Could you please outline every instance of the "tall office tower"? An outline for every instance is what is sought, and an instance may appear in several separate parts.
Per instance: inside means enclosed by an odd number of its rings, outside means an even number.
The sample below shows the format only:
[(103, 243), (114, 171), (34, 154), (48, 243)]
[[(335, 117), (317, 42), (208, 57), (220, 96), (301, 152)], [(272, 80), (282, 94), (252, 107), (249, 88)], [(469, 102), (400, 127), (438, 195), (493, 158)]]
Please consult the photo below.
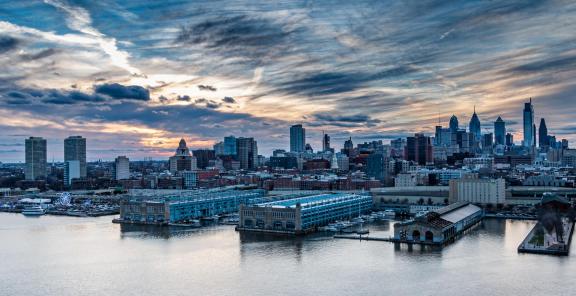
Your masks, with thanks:
[(484, 151), (485, 152), (489, 152), (493, 145), (493, 134), (491, 133), (486, 133), (488, 134), (484, 134), (482, 138), (482, 147)]
[(255, 169), (258, 165), (257, 160), (258, 156), (257, 143), (253, 138), (245, 138), (241, 137), (237, 139), (237, 156), (240, 163), (240, 169)]
[(25, 163), (26, 161), (25, 176), (26, 180), (46, 179), (47, 173), (47, 141), (40, 137), (31, 137), (25, 140)]
[(481, 124), (474, 107), (474, 112), (471, 118), (469, 125), (469, 132), (474, 136), (475, 140), (479, 143), (481, 140)]
[(224, 142), (219, 142), (213, 145), (213, 147), (214, 151), (216, 156), (219, 156), (224, 155)]
[(531, 147), (535, 145), (535, 141), (534, 137), (535, 133), (534, 126), (534, 110), (531, 99), (530, 97), (530, 102), (525, 104), (523, 112), (523, 147)]
[(86, 138), (79, 136), (72, 136), (64, 139), (64, 161), (71, 161), (75, 160), (80, 162), (80, 178), (84, 178), (87, 176), (86, 155)]
[(185, 139), (180, 139), (179, 146), (176, 151), (175, 155), (169, 158), (170, 172), (173, 173), (184, 171), (189, 171), (197, 169), (196, 158), (192, 156), (188, 148)]
[(454, 115), (452, 115), (452, 116), (449, 123), (449, 127), (451, 132), (454, 133), (458, 131), (459, 127), (459, 123), (457, 117)]
[(130, 177), (130, 168), (129, 159), (125, 156), (118, 156), (115, 160), (115, 179), (118, 180), (129, 179)]
[(405, 160), (414, 161), (420, 165), (425, 165), (433, 162), (432, 147), (430, 137), (426, 136), (423, 134), (418, 133), (413, 137), (408, 137), (406, 142), (405, 153)]
[(323, 137), (323, 152), (327, 152), (331, 150), (330, 145), (330, 136), (328, 134), (324, 134)]
[(538, 132), (539, 147), (542, 148), (548, 147), (550, 144), (550, 140), (548, 134), (548, 132), (545, 120), (546, 119), (542, 118), (541, 119)]
[(495, 144), (498, 145), (505, 145), (506, 141), (506, 128), (505, 123), (500, 116), (499, 116), (497, 120), (494, 123)]
[(199, 149), (197, 150), (193, 150), (193, 156), (196, 158), (197, 162), (197, 167), (200, 169), (205, 169), (209, 164), (210, 160), (214, 160), (215, 158), (215, 154), (214, 150), (206, 149)]
[(509, 147), (514, 145), (514, 139), (512, 134), (511, 133), (507, 133), (506, 136), (506, 140), (505, 145)]
[(402, 138), (396, 138), (398, 139), (391, 140), (390, 144), (392, 149), (391, 154), (392, 156), (396, 158), (400, 158), (404, 156), (404, 151), (406, 144), (406, 139)]
[(342, 154), (343, 152), (346, 156), (351, 157), (353, 153), (354, 149), (354, 146), (350, 136), (350, 138), (344, 142), (344, 147), (342, 150)]
[(230, 156), (236, 156), (237, 154), (237, 141), (236, 137), (232, 136), (227, 136), (229, 137), (224, 137), (224, 141), (223, 146), (224, 144), (223, 151), (223, 155)]
[(561, 141), (561, 145), (562, 149), (568, 149), (569, 147), (569, 143), (567, 139), (562, 139)]
[(303, 125), (297, 124), (299, 125), (294, 125), (290, 127), (290, 152), (304, 152), (305, 150), (305, 129), (301, 126)]
[(64, 181), (66, 186), (70, 186), (72, 184), (72, 180), (80, 178), (80, 170), (81, 166), (80, 165), (80, 161), (76, 160), (65, 161), (64, 177)]
[(387, 175), (387, 166), (389, 161), (387, 157), (380, 153), (373, 153), (368, 156), (366, 160), (366, 173), (369, 177), (373, 177), (378, 180), (384, 181)]

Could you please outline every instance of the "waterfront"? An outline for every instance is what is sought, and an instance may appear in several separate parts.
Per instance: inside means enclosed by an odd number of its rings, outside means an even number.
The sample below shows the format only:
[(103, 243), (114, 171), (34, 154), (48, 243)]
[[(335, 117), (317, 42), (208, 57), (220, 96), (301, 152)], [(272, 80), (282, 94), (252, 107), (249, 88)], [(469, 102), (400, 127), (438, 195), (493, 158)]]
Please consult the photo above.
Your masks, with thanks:
[[(334, 239), (320, 234), (300, 238), (286, 238), (234, 232), (234, 226), (217, 226), (198, 229), (177, 229), (111, 224), (111, 217), (84, 218), (49, 216), (26, 218), (19, 214), (1, 213), (0, 218), (0, 266), (1, 295), (246, 295), (464, 295), (572, 295), (576, 287), (573, 280), (576, 269), (574, 245), (570, 256), (564, 257), (518, 254), (516, 249), (535, 222), (488, 219), (468, 234), (442, 250), (422, 250), (416, 246), (411, 252), (405, 246), (398, 250), (390, 243)], [(391, 223), (383, 222), (370, 226), (370, 236), (384, 237), (392, 234)]]

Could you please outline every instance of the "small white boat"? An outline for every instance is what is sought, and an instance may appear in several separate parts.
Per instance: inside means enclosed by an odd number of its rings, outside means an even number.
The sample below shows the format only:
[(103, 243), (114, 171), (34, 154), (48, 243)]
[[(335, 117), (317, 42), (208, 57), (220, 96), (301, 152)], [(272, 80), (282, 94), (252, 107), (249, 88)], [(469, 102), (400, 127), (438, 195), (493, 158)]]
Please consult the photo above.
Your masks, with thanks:
[(418, 211), (415, 215), (415, 217), (418, 217), (426, 215), (428, 212), (429, 211)]
[(40, 216), (45, 214), (45, 210), (42, 207), (38, 206), (28, 206), (30, 207), (26, 207), (22, 210), (22, 214), (26, 216)]
[(387, 218), (395, 218), (396, 214), (394, 210), (385, 210), (384, 212), (384, 216)]

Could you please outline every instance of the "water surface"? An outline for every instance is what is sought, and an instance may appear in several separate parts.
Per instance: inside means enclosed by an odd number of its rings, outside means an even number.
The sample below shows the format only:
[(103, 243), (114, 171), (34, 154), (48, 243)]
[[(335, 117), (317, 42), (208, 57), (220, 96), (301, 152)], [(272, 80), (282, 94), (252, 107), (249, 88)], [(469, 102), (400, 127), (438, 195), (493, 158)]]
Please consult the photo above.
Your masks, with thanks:
[[(314, 235), (301, 238), (287, 238), (236, 233), (233, 226), (217, 226), (193, 230), (150, 227), (126, 227), (111, 223), (111, 217), (89, 218), (51, 216), (31, 218), (16, 214), (0, 213), (0, 295), (283, 295), (545, 295), (575, 295), (576, 260), (571, 257), (558, 257), (516, 253), (516, 248), (535, 223), (527, 221), (486, 220), (477, 228), (455, 243), (441, 250), (423, 250), (418, 247), (397, 249), (391, 243), (334, 239), (324, 235)], [(370, 225), (371, 236), (389, 236), (392, 227), (389, 222)], [(576, 256), (572, 246), (572, 256)]]

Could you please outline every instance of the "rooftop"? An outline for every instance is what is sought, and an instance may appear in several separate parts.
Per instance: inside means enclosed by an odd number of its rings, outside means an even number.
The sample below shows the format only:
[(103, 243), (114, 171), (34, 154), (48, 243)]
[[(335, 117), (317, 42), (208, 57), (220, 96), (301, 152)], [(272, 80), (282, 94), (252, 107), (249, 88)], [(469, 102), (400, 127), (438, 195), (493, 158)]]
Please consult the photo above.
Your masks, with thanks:
[(316, 204), (327, 203), (333, 202), (339, 200), (355, 198), (361, 196), (356, 194), (340, 193), (327, 193), (329, 194), (324, 194), (308, 196), (297, 198), (290, 199), (259, 204), (259, 206), (268, 207), (294, 208), (299, 204), (303, 207), (308, 207), (312, 206)]

